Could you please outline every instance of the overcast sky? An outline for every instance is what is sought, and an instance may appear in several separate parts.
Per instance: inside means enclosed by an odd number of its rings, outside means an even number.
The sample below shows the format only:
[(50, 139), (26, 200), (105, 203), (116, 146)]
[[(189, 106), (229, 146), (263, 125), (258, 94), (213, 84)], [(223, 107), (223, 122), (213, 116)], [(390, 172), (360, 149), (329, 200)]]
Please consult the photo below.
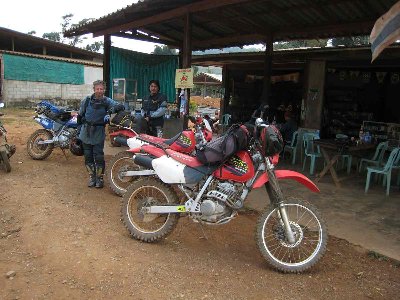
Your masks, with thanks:
[[(29, 0), (2, 0), (0, 7), (0, 27), (2, 27), (25, 33), (32, 31), (37, 31), (35, 36), (42, 37), (43, 33), (54, 32), (61, 32), (62, 15), (73, 14), (72, 23), (77, 23), (81, 20), (87, 18), (98, 18), (126, 7), (137, 1), (127, 0), (96, 1), (92, 0), (75, 0), (61, 1), (39, 0), (35, 1)], [(149, 53), (153, 51), (155, 44), (121, 38), (112, 37), (112, 45), (114, 46), (141, 52)], [(103, 41), (103, 36), (94, 40)], [(91, 34), (87, 37), (92, 38)]]

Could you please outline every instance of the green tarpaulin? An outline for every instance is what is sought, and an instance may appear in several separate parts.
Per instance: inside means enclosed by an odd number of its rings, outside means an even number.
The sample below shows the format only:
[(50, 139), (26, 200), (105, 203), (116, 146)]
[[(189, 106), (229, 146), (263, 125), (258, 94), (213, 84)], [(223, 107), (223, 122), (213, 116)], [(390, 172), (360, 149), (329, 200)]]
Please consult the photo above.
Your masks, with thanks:
[[(160, 81), (160, 91), (167, 96), (169, 102), (175, 102), (175, 71), (178, 67), (178, 56), (174, 55), (153, 55), (140, 53), (113, 47), (111, 47), (110, 54), (110, 74), (111, 80), (118, 78), (124, 78), (137, 80), (137, 87), (138, 99), (142, 98), (149, 93), (148, 88), (148, 82), (153, 79), (156, 79)], [(110, 91), (112, 87), (110, 82), (109, 83)]]
[(69, 84), (84, 84), (84, 66), (79, 64), (35, 58), (15, 55), (3, 54), (4, 70), (4, 79), (14, 80), (38, 82), (58, 83)]

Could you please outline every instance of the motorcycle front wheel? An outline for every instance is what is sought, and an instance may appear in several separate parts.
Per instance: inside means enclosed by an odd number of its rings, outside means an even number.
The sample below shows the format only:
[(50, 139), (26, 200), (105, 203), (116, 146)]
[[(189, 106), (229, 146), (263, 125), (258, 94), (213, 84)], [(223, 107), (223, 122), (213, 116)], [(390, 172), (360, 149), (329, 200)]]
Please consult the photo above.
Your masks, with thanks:
[(307, 202), (300, 200), (288, 199), (284, 205), (294, 237), (294, 242), (290, 243), (286, 237), (284, 225), (280, 215), (279, 208), (275, 206), (270, 206), (265, 213), (261, 215), (258, 221), (256, 231), (256, 242), (264, 258), (275, 268), (280, 271), (287, 273), (300, 273), (310, 268), (316, 264), (324, 254), (326, 250), (328, 236), (327, 229), (325, 222), (321, 217), (319, 212), (314, 206)]
[(172, 232), (178, 221), (179, 215), (175, 213), (163, 214), (148, 214), (144, 212), (144, 208), (154, 205), (173, 205), (179, 203), (177, 195), (170, 187), (159, 180), (154, 178), (145, 178), (136, 181), (129, 187), (124, 195), (121, 209), (122, 219), (131, 236), (136, 239), (146, 242), (155, 242), (164, 238)]
[(29, 137), (27, 144), (27, 151), (31, 158), (35, 160), (42, 160), (48, 157), (52, 152), (54, 148), (54, 144), (45, 144), (39, 145), (38, 142), (46, 140), (51, 140), (53, 137), (52, 133), (44, 129), (40, 129), (36, 131)]
[(116, 194), (122, 197), (126, 191), (130, 184), (131, 184), (140, 177), (136, 176), (122, 176), (122, 172), (131, 171), (136, 171), (144, 169), (133, 162), (132, 158), (134, 154), (130, 152), (122, 151), (124, 152), (117, 153), (111, 160), (109, 164), (110, 166), (106, 171), (106, 177), (109, 183), (110, 189)]
[(0, 163), (1, 161), (3, 165), (6, 172), (9, 173), (11, 170), (11, 166), (8, 155), (7, 155), (6, 151), (0, 151)]

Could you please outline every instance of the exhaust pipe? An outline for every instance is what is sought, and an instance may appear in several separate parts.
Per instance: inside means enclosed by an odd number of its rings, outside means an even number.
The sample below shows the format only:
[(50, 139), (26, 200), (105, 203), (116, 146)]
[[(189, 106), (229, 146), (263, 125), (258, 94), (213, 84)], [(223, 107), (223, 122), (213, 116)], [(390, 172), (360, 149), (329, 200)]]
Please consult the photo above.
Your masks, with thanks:
[(154, 160), (154, 158), (147, 155), (135, 155), (134, 159), (134, 163), (143, 167), (147, 169), (151, 169), (152, 171), (153, 167), (152, 164), (152, 160)]

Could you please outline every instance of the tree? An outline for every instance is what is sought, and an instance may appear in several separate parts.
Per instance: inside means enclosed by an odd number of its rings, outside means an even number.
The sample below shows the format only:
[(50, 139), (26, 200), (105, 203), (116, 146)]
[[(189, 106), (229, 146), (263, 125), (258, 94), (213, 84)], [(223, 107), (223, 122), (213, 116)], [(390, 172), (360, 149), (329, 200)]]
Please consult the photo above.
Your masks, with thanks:
[[(67, 14), (62, 17), (61, 30), (60, 32), (56, 32), (44, 33), (42, 37), (55, 42), (59, 42), (73, 46), (76, 46), (82, 43), (87, 38), (80, 35), (69, 38), (63, 37), (64, 33), (73, 27), (85, 25), (95, 19), (91, 18), (86, 18), (82, 20), (75, 24), (71, 24), (72, 19), (74, 15), (72, 14)], [(95, 42), (85, 46), (84, 49), (95, 52), (100, 50), (104, 46), (104, 42)]]
[(311, 40), (296, 40), (285, 42), (278, 42), (273, 45), (274, 50), (287, 49), (299, 48), (306, 47), (326, 47), (328, 40), (329, 39), (315, 39)]
[(55, 42), (61, 42), (61, 36), (59, 32), (52, 32), (48, 33), (45, 33), (41, 36), (44, 38)]
[(160, 46), (156, 45), (155, 44), (154, 51), (153, 50), (152, 54), (161, 55), (177, 55), (177, 51), (174, 49), (170, 49), (169, 46), (165, 45)]
[(369, 45), (369, 36), (354, 36), (352, 37), (344, 37), (332, 38), (332, 46), (336, 47), (339, 46), (351, 47), (355, 46), (364, 45)]
[(26, 34), (31, 35), (35, 35), (36, 33), (37, 32), (33, 30), (31, 31), (30, 31)]

